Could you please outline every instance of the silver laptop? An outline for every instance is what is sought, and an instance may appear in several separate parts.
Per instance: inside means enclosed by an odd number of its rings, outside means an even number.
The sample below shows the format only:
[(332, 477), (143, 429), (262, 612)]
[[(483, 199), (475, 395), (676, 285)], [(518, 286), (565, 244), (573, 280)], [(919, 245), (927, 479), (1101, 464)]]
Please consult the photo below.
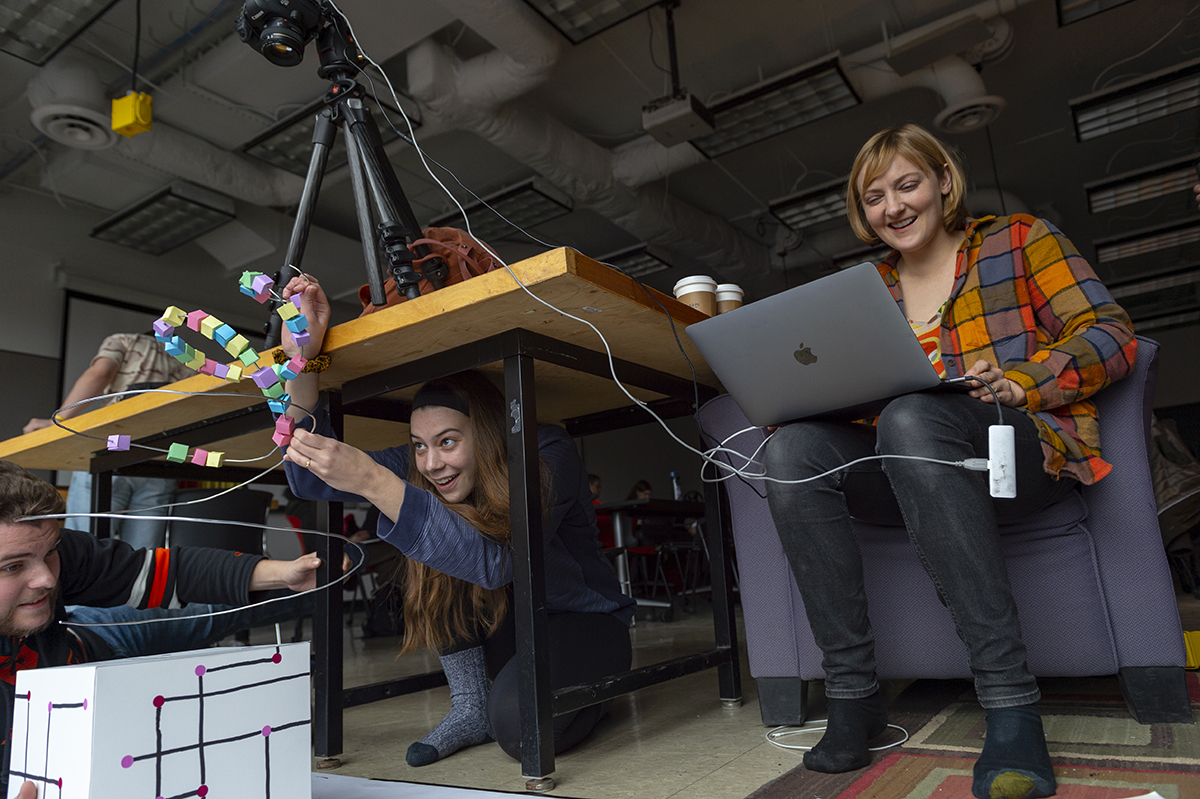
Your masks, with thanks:
[(688, 335), (752, 424), (766, 426), (809, 417), (853, 420), (877, 414), (891, 397), (941, 386), (938, 375), (874, 265), (864, 263), (686, 327)]

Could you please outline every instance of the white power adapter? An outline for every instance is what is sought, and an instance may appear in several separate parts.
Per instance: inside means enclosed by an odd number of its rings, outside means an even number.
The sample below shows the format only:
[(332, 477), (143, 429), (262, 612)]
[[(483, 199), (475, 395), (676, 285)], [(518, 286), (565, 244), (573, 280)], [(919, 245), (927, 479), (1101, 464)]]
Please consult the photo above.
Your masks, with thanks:
[(989, 441), (988, 464), (990, 491), (991, 496), (997, 498), (1016, 498), (1015, 437), (1014, 427), (1007, 425), (991, 425), (989, 429)]

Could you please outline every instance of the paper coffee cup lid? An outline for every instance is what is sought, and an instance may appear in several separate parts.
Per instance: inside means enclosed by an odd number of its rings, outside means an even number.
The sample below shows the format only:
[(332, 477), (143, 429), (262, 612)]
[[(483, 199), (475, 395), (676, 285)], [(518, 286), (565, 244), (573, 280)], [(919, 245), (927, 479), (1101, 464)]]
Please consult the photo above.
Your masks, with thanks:
[(675, 285), (673, 290), (676, 295), (680, 294), (681, 289), (694, 286), (695, 288), (703, 290), (715, 291), (717, 286), (716, 281), (711, 277), (704, 275), (695, 275), (681, 278)]
[(716, 290), (718, 292), (735, 292), (739, 294), (744, 294), (743, 289), (737, 284), (728, 283), (717, 285)]

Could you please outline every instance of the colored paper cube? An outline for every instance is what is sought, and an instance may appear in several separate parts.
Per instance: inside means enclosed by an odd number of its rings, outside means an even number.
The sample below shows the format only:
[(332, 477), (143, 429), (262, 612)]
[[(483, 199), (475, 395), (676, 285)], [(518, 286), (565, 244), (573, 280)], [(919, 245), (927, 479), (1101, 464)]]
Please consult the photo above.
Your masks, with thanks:
[(213, 339), (224, 348), (237, 334), (236, 332), (229, 324), (223, 324), (213, 330)]
[(175, 357), (185, 354), (185, 344), (182, 339), (177, 336), (172, 336), (168, 341), (164, 342), (164, 348), (167, 353)]
[(302, 293), (297, 293), (292, 295), (290, 299), (291, 302), (298, 311), (301, 309)]
[(285, 324), (290, 331), (294, 333), (300, 332), (307, 329), (308, 325), (308, 321), (305, 315), (299, 313), (298, 315), (286, 321)]
[(107, 440), (107, 449), (110, 451), (129, 451), (131, 444), (129, 435), (110, 435)]
[(224, 461), (225, 453), (217, 451), (212, 451), (208, 453), (205, 465), (212, 468), (218, 468), (222, 466)]
[(274, 279), (264, 274), (259, 274), (251, 281), (251, 287), (255, 294), (269, 292), (274, 285)]
[(166, 460), (177, 463), (184, 463), (187, 458), (189, 447), (181, 443), (172, 443), (169, 448)]
[(238, 355), (239, 360), (243, 363), (245, 367), (252, 367), (257, 364), (260, 357), (259, 353), (252, 348), (248, 347)]
[(253, 284), (255, 278), (264, 274), (256, 271), (244, 271), (239, 279), (240, 286), (246, 288), (250, 288)]
[(198, 372), (204, 366), (206, 359), (202, 352), (194, 352), (192, 360), (185, 363), (186, 366), (191, 369)]
[(207, 339), (215, 339), (215, 331), (225, 324), (218, 318), (209, 314), (200, 324), (200, 331)]
[(252, 379), (260, 389), (266, 389), (279, 383), (278, 376), (274, 370), (268, 368), (259, 370), (252, 375)]
[(310, 334), (306, 331), (296, 332), (292, 333), (292, 338), (296, 345), (301, 346), (305, 346), (310, 340)]
[(285, 321), (290, 319), (299, 314), (298, 309), (290, 302), (284, 302), (277, 310), (278, 315)]
[(232, 364), (227, 367), (227, 373), (225, 378), (228, 382), (237, 383), (243, 378), (243, 371), (240, 364)]
[(154, 322), (153, 327), (156, 337), (161, 341), (170, 339), (174, 334), (174, 327), (170, 325), (165, 319), (159, 319)]
[(212, 374), (213, 376), (223, 380), (227, 378), (229, 367), (223, 364), (218, 363), (214, 363), (214, 366)]
[(239, 357), (249, 346), (248, 340), (240, 334), (236, 334), (224, 345), (226, 350), (234, 357)]
[(295, 423), (295, 419), (289, 416), (282, 416), (276, 420), (275, 427), (276, 432), (282, 432), (289, 436), (294, 435)]
[(285, 392), (284, 387), (281, 383), (277, 383), (266, 389), (262, 389), (262, 393), (269, 398), (280, 398)]
[(201, 310), (195, 310), (187, 314), (187, 326), (191, 329), (197, 332), (200, 332), (200, 325), (209, 315), (208, 313)]
[(193, 464), (202, 466), (206, 465), (209, 452), (201, 448), (197, 447), (191, 460)]
[(220, 365), (212, 360), (205, 360), (198, 370), (200, 373), (215, 376), (216, 367)]
[(171, 326), (176, 327), (184, 323), (187, 317), (186, 312), (175, 306), (169, 306), (165, 311), (161, 318)]
[(298, 355), (289, 360), (286, 364), (282, 365), (280, 369), (280, 377), (285, 380), (291, 380), (296, 378), (303, 370), (308, 361), (302, 357)]
[(281, 414), (286, 413), (289, 407), (290, 401), (290, 394), (284, 393), (279, 399), (268, 399), (268, 404), (269, 408), (272, 413)]

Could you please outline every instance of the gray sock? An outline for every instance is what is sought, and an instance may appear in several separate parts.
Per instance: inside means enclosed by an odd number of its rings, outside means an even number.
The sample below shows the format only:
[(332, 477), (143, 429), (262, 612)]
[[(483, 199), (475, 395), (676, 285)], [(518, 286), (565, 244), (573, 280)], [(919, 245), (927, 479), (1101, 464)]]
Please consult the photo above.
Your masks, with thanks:
[(482, 743), (490, 738), (487, 717), (487, 702), (489, 685), (483, 647), (478, 646), (440, 657), (440, 661), (450, 687), (451, 709), (436, 728), (423, 738), (409, 746), (405, 761), (411, 766), (424, 766), (448, 756), (463, 747)]

